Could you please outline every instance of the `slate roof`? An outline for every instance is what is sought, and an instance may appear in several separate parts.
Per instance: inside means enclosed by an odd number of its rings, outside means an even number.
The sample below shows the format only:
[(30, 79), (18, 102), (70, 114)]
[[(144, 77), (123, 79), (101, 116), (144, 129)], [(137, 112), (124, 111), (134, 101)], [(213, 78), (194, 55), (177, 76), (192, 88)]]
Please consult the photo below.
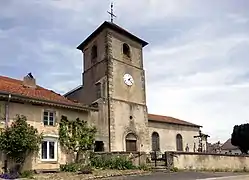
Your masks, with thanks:
[(59, 94), (47, 89), (37, 85), (36, 88), (30, 88), (23, 85), (23, 81), (4, 76), (0, 76), (0, 94), (1, 96), (11, 94), (14, 98), (25, 99), (30, 99), (30, 101), (39, 101), (45, 103), (55, 104), (59, 105), (66, 106), (73, 108), (73, 107), (78, 109), (85, 108), (79, 103), (74, 102)]
[(185, 121), (175, 118), (167, 116), (158, 115), (154, 114), (148, 114), (148, 120), (151, 121), (166, 123), (181, 125), (189, 126), (194, 127), (203, 127), (199, 125), (198, 125)]

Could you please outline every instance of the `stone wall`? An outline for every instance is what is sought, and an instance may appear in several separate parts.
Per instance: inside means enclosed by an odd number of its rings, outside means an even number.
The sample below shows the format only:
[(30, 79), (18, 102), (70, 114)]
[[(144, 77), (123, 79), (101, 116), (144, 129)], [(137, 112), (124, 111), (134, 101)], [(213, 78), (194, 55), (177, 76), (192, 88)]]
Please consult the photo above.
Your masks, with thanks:
[(243, 155), (237, 155), (215, 154), (198, 153), (182, 152), (166, 152), (166, 154), (167, 164), (168, 168), (175, 168), (187, 170), (202, 170), (223, 171), (240, 171), (249, 170), (249, 156)]

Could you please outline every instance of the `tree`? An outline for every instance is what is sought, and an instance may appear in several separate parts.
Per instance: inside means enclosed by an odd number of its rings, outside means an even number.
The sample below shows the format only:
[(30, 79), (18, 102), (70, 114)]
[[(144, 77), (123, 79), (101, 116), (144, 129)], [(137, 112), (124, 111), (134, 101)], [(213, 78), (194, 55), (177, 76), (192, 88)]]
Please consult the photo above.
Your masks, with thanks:
[(59, 128), (59, 140), (62, 146), (66, 148), (68, 150), (76, 154), (75, 161), (77, 162), (79, 159), (79, 154), (88, 150), (92, 150), (93, 146), (95, 140), (96, 128), (88, 125), (87, 122), (78, 118), (76, 120), (70, 121), (68, 120), (66, 116), (62, 116)]
[(16, 115), (16, 117), (11, 125), (5, 129), (3, 129), (0, 133), (0, 150), (7, 155), (8, 158), (13, 159), (16, 163), (20, 163), (22, 166), (25, 161), (26, 157), (35, 152), (39, 150), (39, 145), (41, 141), (42, 137), (42, 135), (38, 133), (37, 129), (27, 123), (27, 120), (25, 116), (21, 115)]
[(231, 140), (232, 145), (236, 146), (240, 149), (243, 154), (248, 154), (249, 146), (249, 125), (248, 123), (246, 124), (236, 125), (234, 126)]

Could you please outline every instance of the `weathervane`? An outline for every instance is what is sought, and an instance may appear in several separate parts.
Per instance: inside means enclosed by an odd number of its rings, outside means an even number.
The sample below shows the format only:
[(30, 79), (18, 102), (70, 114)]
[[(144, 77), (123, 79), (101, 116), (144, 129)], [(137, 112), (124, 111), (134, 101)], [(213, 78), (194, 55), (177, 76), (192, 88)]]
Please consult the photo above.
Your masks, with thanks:
[(113, 12), (113, 3), (111, 3), (111, 12), (107, 11), (110, 15), (111, 17), (111, 21), (113, 24), (113, 17), (117, 17), (116, 16)]

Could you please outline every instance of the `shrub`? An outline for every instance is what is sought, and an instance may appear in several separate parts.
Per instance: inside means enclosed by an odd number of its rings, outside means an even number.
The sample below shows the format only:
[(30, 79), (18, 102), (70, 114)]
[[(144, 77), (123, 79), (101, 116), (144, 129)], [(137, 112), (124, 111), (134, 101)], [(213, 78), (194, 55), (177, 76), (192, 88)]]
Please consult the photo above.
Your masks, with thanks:
[(145, 164), (143, 164), (137, 167), (137, 168), (141, 170), (148, 171), (151, 169), (150, 167)]
[(37, 129), (32, 126), (28, 124), (27, 119), (25, 116), (21, 115), (17, 115), (12, 124), (8, 127), (2, 131), (0, 133), (0, 150), (4, 153), (10, 158), (21, 165), (25, 162), (26, 157), (32, 153), (37, 152), (39, 149), (39, 145), (41, 141), (42, 138), (42, 134), (39, 134)]
[(26, 170), (28, 171), (23, 171), (20, 175), (21, 178), (26, 178), (33, 179), (34, 173), (34, 171), (30, 170)]
[(173, 167), (169, 170), (173, 172), (178, 172), (180, 170), (176, 167)]
[(60, 170), (64, 172), (78, 172), (76, 171), (80, 170), (81, 165), (76, 163), (68, 163), (70, 164), (60, 165)]
[(83, 166), (82, 168), (81, 166), (80, 173), (81, 174), (92, 174), (93, 170), (91, 166)]
[(103, 156), (94, 156), (90, 158), (91, 162), (91, 165), (96, 168), (101, 168), (106, 169), (104, 168), (111, 169), (125, 170), (128, 169), (134, 169), (135, 167), (132, 163), (131, 161), (124, 157), (115, 156), (117, 157), (112, 157), (105, 155), (101, 155)]
[(87, 121), (81, 120), (78, 118), (75, 120), (68, 120), (66, 116), (61, 116), (61, 121), (59, 127), (59, 139), (61, 146), (65, 148), (70, 152), (74, 152), (76, 155), (75, 159), (75, 163), (78, 163), (80, 154), (83, 153), (83, 154), (92, 149), (93, 145), (94, 145), (95, 135), (97, 131), (96, 127), (92, 127), (87, 124)]
[(4, 173), (5, 174), (1, 174), (0, 177), (0, 178), (5, 179), (15, 179), (19, 178), (18, 174), (14, 174)]

